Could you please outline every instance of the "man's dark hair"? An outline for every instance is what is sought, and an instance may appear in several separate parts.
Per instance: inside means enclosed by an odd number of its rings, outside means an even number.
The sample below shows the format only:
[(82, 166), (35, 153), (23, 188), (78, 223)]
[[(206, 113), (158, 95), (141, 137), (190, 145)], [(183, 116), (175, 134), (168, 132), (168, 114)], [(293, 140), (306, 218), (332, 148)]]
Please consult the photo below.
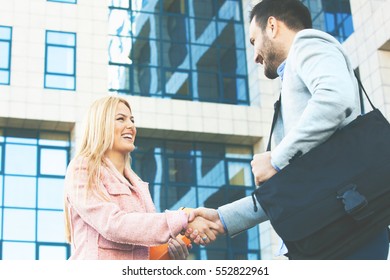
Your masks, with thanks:
[(254, 17), (261, 30), (265, 30), (267, 23), (269, 17), (272, 16), (281, 21), (290, 29), (297, 31), (304, 29), (312, 28), (312, 21), (311, 17), (310, 12), (306, 6), (302, 2), (298, 0), (264, 0), (254, 6), (250, 13), (250, 23)]

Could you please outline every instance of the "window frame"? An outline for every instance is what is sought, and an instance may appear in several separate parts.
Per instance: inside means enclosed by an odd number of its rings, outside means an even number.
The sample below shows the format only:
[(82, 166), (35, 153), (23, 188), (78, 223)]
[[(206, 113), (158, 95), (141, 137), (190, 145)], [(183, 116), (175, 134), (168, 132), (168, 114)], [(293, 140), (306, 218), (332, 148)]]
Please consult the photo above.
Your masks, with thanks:
[[(77, 44), (77, 34), (74, 32), (68, 32), (52, 30), (46, 30), (45, 39), (45, 53), (44, 76), (44, 89), (53, 89), (71, 91), (76, 91), (77, 86), (76, 85), (77, 78), (76, 72), (77, 66), (76, 68)], [(49, 48), (58, 48), (69, 49), (73, 50), (73, 65), (72, 69), (73, 73), (71, 74), (64, 73), (58, 72), (48, 72), (49, 62), (49, 58), (48, 56), (49, 52)], [(73, 78), (73, 88), (66, 88), (58, 86), (51, 86), (47, 85), (47, 80), (48, 76), (52, 76), (63, 77)], [(57, 43), (48, 42), (48, 37), (49, 33), (66, 34), (74, 36), (74, 45), (69, 45)]]
[(11, 77), (11, 68), (12, 50), (12, 36), (13, 28), (10, 26), (8, 26), (0, 25), (0, 28), (5, 29), (9, 29), (9, 38), (0, 38), (0, 42), (4, 42), (4, 43), (8, 44), (8, 64), (6, 68), (0, 68), (0, 71), (5, 72), (8, 74), (8, 81), (6, 82), (2, 82), (0, 79), (0, 85), (10, 85)]
[[(66, 161), (67, 166), (70, 160), (71, 136), (69, 132), (61, 131), (38, 130), (28, 129), (23, 129), (0, 127), (0, 135), (2, 138), (0, 145), (2, 148), (2, 152), (0, 156), (1, 163), (0, 178), (2, 181), (2, 191), (0, 207), (0, 260), (6, 255), (3, 251), (5, 247), (4, 243), (16, 244), (17, 243), (35, 246), (34, 252), (35, 259), (39, 260), (39, 248), (40, 244), (55, 246), (62, 246), (66, 248), (66, 254), (65, 259), (70, 258), (70, 245), (63, 241), (42, 241), (38, 239), (40, 230), (39, 225), (38, 216), (40, 212), (51, 212), (59, 214), (63, 212), (62, 204), (56, 203), (54, 207), (39, 206), (39, 195), (40, 179), (52, 179), (65, 180), (65, 170), (63, 174), (41, 174), (40, 169), (41, 152), (43, 149), (64, 150), (66, 153), (66, 158), (60, 159)], [(36, 174), (30, 175), (26, 175), (15, 173), (8, 173), (5, 167), (6, 144), (14, 144), (32, 147), (36, 147)], [(4, 225), (5, 218), (4, 213), (8, 211), (16, 211), (18, 210), (31, 211), (30, 215), (35, 217), (32, 222), (35, 228), (31, 229), (33, 237), (25, 240), (23, 239), (4, 239), (4, 234), (5, 230)], [(31, 179), (35, 189), (34, 205), (27, 204), (15, 205), (4, 205), (5, 199), (5, 180), (7, 176), (10, 177), (17, 177)], [(12, 188), (12, 185), (8, 185), (7, 188)], [(64, 238), (62, 234), (58, 238)], [(39, 140), (50, 140), (49, 142)]]
[(66, 4), (77, 4), (77, 0), (47, 0), (47, 2), (54, 2)]
[[(163, 1), (159, 1), (152, 9), (144, 9), (133, 7), (131, 2), (115, 3), (112, 0), (109, 6), (110, 11), (117, 10), (123, 11), (128, 10), (131, 26), (137, 26), (138, 29), (130, 30), (128, 36), (124, 36), (119, 32), (114, 35), (112, 30), (109, 36), (121, 38), (128, 37), (132, 42), (128, 57), (134, 61), (124, 62), (119, 62), (115, 59), (109, 60), (107, 64), (127, 68), (130, 74), (123, 76), (121, 71), (113, 71), (109, 78), (108, 90), (119, 94), (171, 99), (180, 99), (185, 100), (250, 106), (250, 99), (246, 53), (244, 41), (245, 35), (244, 29), (243, 10), (238, 0), (228, 0), (239, 10), (239, 14), (228, 12), (231, 18), (225, 18), (216, 11), (214, 17), (210, 18), (199, 17), (194, 14), (190, 15), (190, 6), (192, 2), (188, 0), (181, 0), (180, 5), (180, 11), (165, 11)], [(232, 48), (237, 62), (237, 68), (231, 68), (230, 73), (225, 73), (217, 56), (213, 71), (217, 73), (214, 78), (216, 84), (214, 95), (209, 98), (207, 92), (200, 94), (203, 87), (198, 87), (198, 73), (201, 75), (207, 73), (210, 69), (198, 68), (194, 59), (199, 59), (193, 54), (198, 52), (203, 48), (213, 56), (214, 51), (218, 57), (225, 50)], [(196, 31), (195, 25), (197, 21), (204, 24), (208, 30), (211, 23), (215, 40), (202, 42), (196, 42), (191, 34)], [(183, 84), (171, 87), (167, 85), (167, 72), (188, 73), (187, 88), (183, 88)], [(173, 18), (185, 23), (185, 37), (179, 36), (173, 40), (169, 40), (168, 28), (175, 30), (177, 23), (173, 22), (167, 22), (167, 18)], [(138, 40), (153, 43), (150, 47), (149, 56), (145, 55), (145, 61), (133, 57), (140, 54), (139, 49), (134, 51), (135, 44)], [(235, 79), (236, 88), (230, 90), (236, 94), (231, 99), (229, 95), (224, 95), (223, 89), (224, 77), (229, 74), (229, 79)], [(175, 49), (171, 50), (171, 47), (186, 48), (186, 52), (180, 48), (180, 63), (171, 65), (170, 61), (166, 59), (169, 51), (175, 53)], [(220, 38), (229, 24), (236, 32), (235, 40), (229, 41)], [(141, 90), (136, 82), (145, 78), (149, 85), (155, 85), (152, 89)], [(137, 69), (141, 67), (149, 68), (147, 75), (140, 75)], [(121, 88), (117, 85), (128, 84), (116, 80), (129, 79), (130, 84)], [(217, 0), (211, 0), (211, 5), (216, 8), (219, 4)], [(109, 49), (109, 57), (120, 52), (111, 49), (112, 55)], [(170, 88), (177, 90), (177, 92), (168, 92)], [(206, 56), (203, 61), (209, 60)], [(245, 60), (241, 59), (244, 54)], [(185, 58), (181, 61), (183, 54)]]

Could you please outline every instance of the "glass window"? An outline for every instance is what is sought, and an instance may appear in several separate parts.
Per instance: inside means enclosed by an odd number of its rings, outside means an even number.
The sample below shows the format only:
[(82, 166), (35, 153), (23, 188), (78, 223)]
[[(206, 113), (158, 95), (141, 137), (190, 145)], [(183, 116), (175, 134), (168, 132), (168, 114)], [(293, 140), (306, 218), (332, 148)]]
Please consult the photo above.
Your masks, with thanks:
[(130, 70), (129, 66), (111, 65), (109, 65), (108, 72), (108, 81), (109, 87), (111, 91), (115, 90), (122, 91), (129, 91), (130, 89)]
[(194, 18), (196, 19), (190, 19), (191, 28), (190, 30), (190, 34), (191, 42), (197, 44), (204, 44), (202, 45), (210, 44), (212, 43), (212, 39), (217, 37), (216, 28), (216, 22), (211, 20), (198, 19)]
[(126, 8), (130, 8), (130, 2), (132, 2), (132, 0), (110, 0), (108, 1), (109, 5), (109, 6), (123, 8), (128, 9)]
[(227, 22), (225, 21), (220, 21), (217, 23), (218, 29), (218, 44), (223, 47), (234, 48), (234, 47), (239, 48), (245, 49), (245, 44), (244, 33), (241, 25), (234, 22), (234, 21), (231, 20)]
[(70, 141), (68, 133), (52, 132), (40, 132), (39, 135), (39, 140), (38, 144), (41, 145), (50, 146), (65, 147), (69, 147), (69, 141)]
[(15, 207), (36, 208), (36, 178), (34, 177), (9, 176), (5, 176), (4, 185), (5, 185), (4, 192), (4, 206)]
[(3, 147), (4, 146), (0, 145), (0, 175), (2, 172), (2, 161), (1, 158), (2, 160), (2, 155)]
[[(249, 195), (253, 192), (254, 184), (252, 177), (250, 162), (253, 155), (251, 147), (239, 145), (228, 145), (221, 143), (209, 143), (185, 141), (169, 141), (156, 139), (138, 138), (137, 143), (137, 148), (132, 154), (132, 167), (143, 180), (149, 182), (149, 188), (157, 210), (161, 212), (166, 209), (175, 210), (181, 207), (208, 207), (215, 208)], [(195, 259), (228, 259), (239, 258), (244, 259), (259, 258), (259, 233), (257, 227), (242, 233), (233, 241), (227, 236), (221, 237), (215, 242), (206, 248), (195, 246), (192, 251)]]
[(134, 77), (134, 87), (133, 91), (138, 94), (145, 95), (161, 95), (161, 69), (154, 67), (149, 67), (135, 66)]
[(109, 43), (108, 47), (109, 53), (109, 59), (111, 63), (116, 63), (129, 64), (132, 62), (129, 57), (129, 56), (131, 49), (131, 38), (129, 37), (122, 37), (109, 35)]
[(186, 0), (161, 0), (162, 2), (163, 11), (167, 13), (180, 14), (185, 14), (186, 12)]
[(189, 45), (183, 44), (167, 43), (163, 43), (163, 49), (162, 47), (163, 58), (162, 58), (164, 66), (173, 69), (178, 69), (176, 68), (185, 69), (190, 69), (189, 52)]
[(165, 74), (166, 83), (165, 84), (165, 90), (166, 94), (170, 94), (175, 96), (177, 98), (182, 98), (189, 99), (191, 90), (190, 77), (188, 72), (178, 72), (180, 71), (174, 72), (166, 71)]
[(324, 31), (335, 37), (335, 38), (341, 42), (345, 41), (354, 31), (351, 13), (350, 2), (349, 0), (325, 0), (317, 1), (301, 0), (301, 2), (309, 8), (313, 21), (313, 28), (319, 29)]
[(1, 26), (0, 24), (0, 84), (9, 85), (10, 83), (10, 78), (11, 58), (11, 44), (12, 32), (12, 28), (7, 26)]
[[(68, 74), (73, 74), (74, 72), (74, 49), (65, 48), (61, 47), (48, 47), (47, 52), (47, 60), (50, 62), (54, 62), (52, 63), (48, 63), (47, 66), (47, 72), (59, 73)], [(62, 59), (57, 59), (59, 58), (64, 58)]]
[(126, 36), (130, 36), (131, 34), (130, 13), (131, 12), (127, 10), (117, 9), (111, 9), (110, 8), (108, 17), (109, 31), (109, 35)]
[(252, 178), (253, 176), (251, 171), (251, 167), (247, 163), (239, 162), (229, 162), (228, 165), (228, 169), (229, 183), (230, 185), (243, 186), (251, 186), (253, 185)]
[(76, 86), (76, 67), (75, 63), (76, 59), (76, 34), (67, 32), (46, 31), (45, 78), (45, 87), (50, 88), (70, 90), (75, 90)]
[(187, 21), (186, 17), (180, 16), (174, 16), (170, 15), (168, 16), (163, 16), (161, 17), (162, 23), (162, 39), (167, 41), (174, 42), (184, 43), (187, 42)]
[(158, 51), (162, 48), (161, 47), (160, 42), (153, 40), (146, 40), (137, 38), (137, 39), (133, 41), (132, 48), (131, 47), (130, 58), (133, 64), (141, 65), (158, 66), (158, 61), (154, 59), (154, 58), (151, 54), (151, 50), (152, 48)]
[[(0, 250), (0, 259), (37, 259), (41, 258), (52, 259), (69, 259), (70, 250), (69, 245), (64, 241), (63, 202), (64, 180), (70, 146), (70, 137), (69, 133), (62, 132), (22, 129), (0, 128), (0, 134), (4, 142), (0, 142), (0, 237), (8, 242), (3, 242), (4, 246)], [(37, 238), (44, 242), (39, 244)], [(37, 251), (39, 246), (43, 246), (41, 250)]]
[(5, 149), (5, 173), (9, 174), (32, 175), (37, 175), (37, 146), (30, 146), (18, 144), (6, 144)]
[(194, 187), (182, 187), (184, 186), (176, 187), (168, 187), (164, 186), (160, 189), (164, 194), (162, 198), (163, 202), (166, 198), (166, 203), (164, 203), (160, 206), (164, 207), (161, 209), (169, 209), (176, 210), (183, 206), (187, 207), (192, 208), (196, 207), (196, 200), (194, 199), (196, 196), (196, 188)]
[[(240, 1), (228, 0), (162, 0), (154, 1), (132, 0), (131, 5), (127, 2), (110, 0), (109, 5), (109, 91), (118, 91), (124, 94), (140, 95), (167, 98), (182, 98), (191, 100), (246, 105), (250, 104), (247, 92), (247, 73), (244, 31), (241, 5)], [(238, 83), (231, 82), (232, 87), (227, 94), (223, 92), (228, 83), (223, 84), (222, 73), (236, 76), (240, 79)]]
[(181, 183), (186, 184), (192, 184), (194, 180), (193, 171), (194, 170), (193, 165), (193, 161), (192, 159), (180, 158), (168, 158), (169, 178), (169, 182)]
[(233, 146), (227, 146), (226, 149), (226, 157), (230, 158), (245, 159), (251, 160), (253, 155), (251, 150), (249, 147)]
[(245, 73), (246, 66), (245, 61), (243, 58), (245, 58), (245, 51), (232, 48), (229, 49), (221, 48), (219, 53), (220, 57), (220, 66), (221, 72), (230, 74), (235, 75), (244, 75)]
[(64, 190), (64, 179), (48, 178), (38, 178), (38, 208), (55, 209), (59, 210), (63, 209), (64, 200), (63, 196)]
[(188, 0), (189, 4), (189, 13), (191, 17), (202, 18), (208, 18), (210, 19), (216, 15), (216, 6), (213, 0)]
[(161, 184), (163, 181), (163, 175), (162, 171), (163, 165), (163, 159), (161, 155), (156, 151), (152, 151), (148, 153), (143, 154), (141, 153), (137, 153), (131, 157), (137, 163), (135, 166), (135, 171), (143, 180), (152, 184)]
[(217, 0), (218, 10), (218, 15), (219, 19), (229, 20), (232, 19), (236, 21), (241, 21), (241, 12), (240, 5), (239, 1), (235, 0)]
[(29, 241), (35, 241), (36, 223), (36, 215), (34, 210), (14, 209), (4, 209), (3, 220), (4, 221), (3, 226), (3, 239), (6, 240)]
[(49, 2), (57, 2), (64, 3), (73, 4), (77, 4), (77, 0), (46, 0)]
[(134, 37), (146, 39), (161, 39), (161, 20), (159, 15), (141, 12), (137, 12), (133, 11), (132, 13), (131, 20), (132, 34)]
[(36, 251), (35, 246), (36, 248), (35, 243), (17, 242), (11, 242), (3, 241), (3, 245), (2, 258), (4, 260), (35, 260)]
[(37, 142), (37, 135), (36, 131), (30, 130), (11, 129), (7, 129), (6, 142), (9, 143), (31, 144), (35, 145)]
[(64, 219), (63, 212), (59, 211), (48, 211), (38, 210), (38, 222), (37, 227), (38, 237), (38, 241), (51, 242), (65, 242), (65, 238), (64, 231), (65, 233), (64, 224)]
[(215, 101), (219, 100), (219, 79), (217, 74), (207, 73), (197, 72), (199, 73), (194, 74), (193, 82), (194, 86), (194, 91), (198, 94), (199, 100), (205, 101), (212, 100), (210, 101)]
[[(2, 217), (3, 213), (2, 212), (2, 208), (0, 208), (0, 233), (4, 232), (3, 231), (3, 221)], [(0, 260), (1, 258), (1, 239), (0, 241)], [(0, 202), (0, 206), (2, 206), (2, 202)], [(1, 181), (2, 179), (1, 177), (3, 176), (0, 176)], [(2, 184), (1, 182), (0, 185)], [(1, 194), (0, 197), (1, 199)]]
[(219, 68), (218, 49), (213, 47), (199, 46), (193, 46), (191, 50), (193, 54), (193, 58), (192, 61), (193, 65), (193, 69), (195, 69), (203, 71), (210, 71), (217, 72)]
[[(156, 13), (160, 13), (161, 11), (161, 5), (160, 0), (155, 1), (157, 0), (152, 1), (148, 0), (131, 0), (131, 9), (134, 11), (140, 11)], [(121, 0), (123, 1), (125, 0)]]
[(65, 176), (67, 164), (67, 152), (66, 150), (58, 149), (52, 149), (42, 148), (40, 151), (40, 155), (41, 159), (40, 164), (40, 174), (51, 175), (60, 175)]
[(197, 184), (201, 186), (210, 186), (221, 187), (226, 185), (226, 178), (225, 173), (226, 175), (225, 164), (222, 159), (199, 157), (201, 158), (197, 158), (196, 166)]
[[(4, 176), (0, 175), (0, 206), (4, 205), (3, 204), (3, 177)], [(1, 232), (1, 220), (0, 221), (0, 234)], [(0, 209), (0, 214), (1, 212), (1, 207)], [(1, 215), (0, 217), (1, 218)]]
[(63, 260), (67, 258), (67, 248), (64, 246), (54, 246), (44, 245), (40, 245), (39, 248), (39, 259), (42, 260)]

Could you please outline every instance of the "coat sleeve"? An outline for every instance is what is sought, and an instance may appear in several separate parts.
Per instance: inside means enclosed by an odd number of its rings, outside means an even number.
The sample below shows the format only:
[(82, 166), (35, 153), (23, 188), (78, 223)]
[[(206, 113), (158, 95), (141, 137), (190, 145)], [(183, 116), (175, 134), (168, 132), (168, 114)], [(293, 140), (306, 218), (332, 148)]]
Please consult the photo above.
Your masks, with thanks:
[(288, 61), (295, 70), (297, 78), (301, 79), (311, 96), (301, 116), (291, 130), (287, 132), (278, 146), (273, 149), (272, 154), (272, 163), (281, 169), (290, 163), (288, 162), (295, 157), (304, 154), (325, 141), (344, 123), (348, 117), (352, 120), (357, 111), (357, 90), (352, 69), (347, 58), (339, 46), (319, 40), (315, 40), (308, 38), (300, 38), (295, 44), (292, 55), (294, 59)]
[[(152, 213), (134, 212), (128, 213), (122, 210), (116, 203), (106, 200), (91, 192), (86, 193), (87, 177), (87, 168), (78, 164), (71, 163), (68, 168), (65, 180), (65, 187), (66, 197), (70, 206), (81, 218), (86, 223), (94, 229), (107, 240), (118, 243), (151, 246), (162, 244), (167, 242), (169, 238), (177, 236), (187, 225), (187, 215), (182, 211), (165, 211), (165, 213)], [(108, 193), (102, 188), (106, 196), (109, 197)]]
[[(229, 236), (233, 237), (244, 231), (261, 223), (269, 219), (262, 208), (256, 201), (254, 202), (251, 196), (248, 196), (243, 198), (222, 206), (218, 208), (219, 213), (224, 222)], [(254, 204), (252, 203), (257, 203), (258, 209), (257, 213), (254, 210)]]

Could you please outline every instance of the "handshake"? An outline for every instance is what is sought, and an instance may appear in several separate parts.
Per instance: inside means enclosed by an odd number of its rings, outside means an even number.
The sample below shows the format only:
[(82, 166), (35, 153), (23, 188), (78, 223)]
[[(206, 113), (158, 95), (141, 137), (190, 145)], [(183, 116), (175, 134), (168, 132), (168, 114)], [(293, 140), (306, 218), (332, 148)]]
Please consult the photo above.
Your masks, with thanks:
[(225, 229), (221, 221), (217, 209), (207, 208), (202, 207), (194, 209), (190, 208), (181, 208), (188, 216), (188, 222), (187, 229), (183, 230), (182, 235), (184, 235), (196, 244), (205, 246), (210, 243), (216, 240), (217, 236), (221, 234), (225, 234)]

